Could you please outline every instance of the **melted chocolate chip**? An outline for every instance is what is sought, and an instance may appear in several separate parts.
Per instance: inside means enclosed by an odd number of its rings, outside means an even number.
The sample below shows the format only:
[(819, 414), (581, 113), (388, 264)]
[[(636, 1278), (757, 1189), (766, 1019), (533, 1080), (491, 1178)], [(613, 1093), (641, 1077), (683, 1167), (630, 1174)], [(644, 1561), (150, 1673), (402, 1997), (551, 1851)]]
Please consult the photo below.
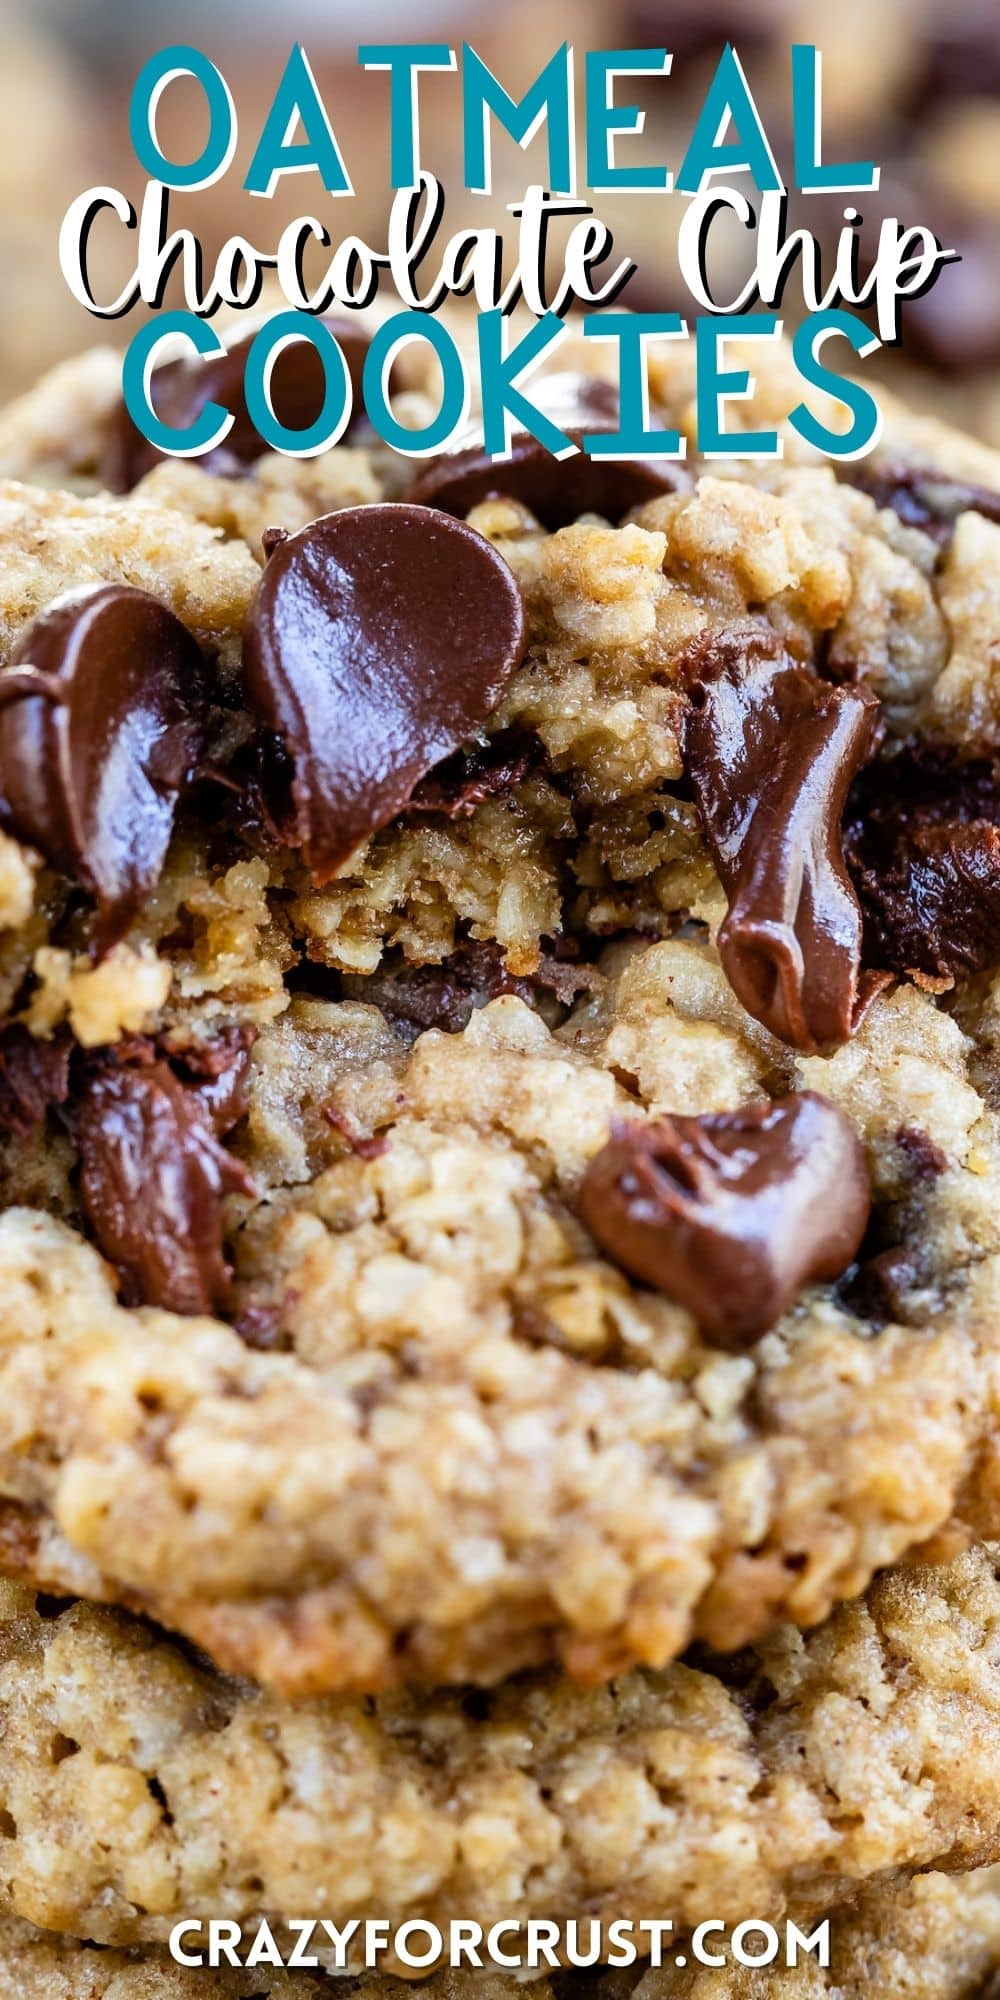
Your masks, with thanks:
[(210, 1040), (180, 1043), (175, 1037), (160, 1046), (183, 1081), (194, 1084), (200, 1102), (220, 1137), (228, 1133), (246, 1113), (248, 1106), (248, 1089), (251, 1071), (250, 1051), (256, 1039), (256, 1030), (248, 1025), (231, 1024), (220, 1029)]
[(420, 779), (473, 735), (500, 700), (525, 648), (525, 619), (519, 589), (508, 566), (483, 537), (429, 509), (400, 503), (352, 508), (321, 518), (278, 546), (267, 563), (249, 618), (244, 657), (249, 697), (264, 724), (276, 734), (293, 762), (292, 796), (299, 839), (318, 883), (327, 880), (364, 840), (404, 809)]
[(845, 1308), (877, 1330), (894, 1323), (907, 1323), (910, 1318), (912, 1293), (920, 1286), (922, 1275), (912, 1251), (901, 1246), (891, 1246), (863, 1259), (848, 1275), (840, 1291), (841, 1301)]
[(902, 829), (990, 821), (1000, 825), (1000, 762), (987, 757), (969, 758), (953, 744), (916, 738), (900, 748), (892, 757), (869, 766), (855, 779), (845, 814), (845, 838), (851, 847), (865, 833), (882, 847), (891, 845)]
[(544, 761), (544, 749), (539, 739), (505, 732), (487, 744), (460, 752), (440, 765), (418, 784), (403, 811), (406, 818), (439, 816), (451, 819), (468, 817), (487, 799), (504, 797), (516, 788), (530, 772)]
[[(81, 1157), (81, 1191), (87, 1216), (100, 1250), (120, 1270), (129, 1300), (184, 1314), (222, 1312), (230, 1297), (231, 1275), (223, 1249), (222, 1202), (229, 1193), (254, 1193), (247, 1170), (219, 1143), (219, 1119), (227, 1130), (240, 1096), (228, 1069), (198, 1085), (186, 1085), (150, 1046), (141, 1051), (110, 1050), (88, 1061), (72, 1108), (71, 1124)], [(212, 1094), (211, 1084), (227, 1076), (225, 1101)], [(232, 1064), (241, 1060), (231, 1049)]]
[(568, 941), (558, 940), (551, 950), (542, 952), (537, 970), (523, 977), (509, 972), (500, 946), (486, 941), (464, 941), (442, 964), (419, 966), (387, 963), (374, 974), (344, 976), (339, 985), (343, 995), (377, 1006), (401, 1039), (411, 1042), (430, 1028), (449, 1033), (462, 1032), (474, 1012), (500, 996), (513, 995), (536, 1009), (548, 997), (560, 1008), (568, 1008), (580, 993), (596, 989), (604, 982), (595, 967), (572, 957)]
[(966, 482), (953, 480), (934, 470), (860, 462), (841, 473), (841, 477), (870, 495), (878, 507), (891, 509), (905, 525), (919, 528), (942, 545), (950, 539), (959, 513), (975, 510), (991, 521), (1000, 521), (1000, 493)]
[(747, 1010), (779, 1038), (806, 1052), (834, 1048), (850, 1037), (869, 994), (859, 990), (862, 916), (842, 858), (840, 821), (851, 780), (871, 753), (877, 737), (877, 702), (865, 687), (832, 686), (795, 661), (772, 638), (721, 633), (708, 633), (691, 648), (684, 666), (693, 691), (683, 734), (687, 769), (730, 906), (719, 934), (719, 953), (730, 984)]
[[(206, 356), (191, 355), (162, 365), (153, 372), (151, 398), (158, 417), (175, 429), (190, 426), (209, 402), (216, 402), (233, 413), (234, 423), (222, 443), (196, 461), (203, 469), (227, 476), (241, 476), (268, 448), (250, 421), (243, 386), (247, 351), (259, 327), (253, 327), (234, 340), (225, 354)], [(311, 426), (323, 408), (326, 377), (320, 355), (312, 343), (300, 337), (279, 352), (269, 381), (272, 406), (279, 423), (294, 430)], [(113, 492), (127, 492), (164, 457), (132, 423), (123, 404), (115, 415), (103, 467), (105, 482)], [(369, 341), (359, 326), (347, 317), (329, 317), (322, 321), (338, 342), (346, 360), (354, 400), (355, 422), (362, 411), (360, 382)]]
[(152, 594), (112, 583), (70, 593), (56, 600), (27, 628), (0, 679), (0, 820), (21, 839), (39, 848), (49, 862), (93, 893), (100, 909), (99, 942), (104, 948), (125, 932), (160, 873), (171, 834), (179, 794), (200, 753), (203, 692), (202, 663), (198, 647), (180, 620)]
[(578, 447), (570, 457), (556, 459), (527, 430), (515, 429), (509, 459), (496, 461), (485, 452), (480, 431), (473, 425), (450, 450), (431, 461), (414, 482), (410, 498), (463, 519), (480, 501), (497, 494), (519, 500), (550, 530), (567, 525), (583, 513), (596, 513), (616, 523), (630, 510), (664, 493), (687, 488), (691, 479), (683, 466), (674, 461), (589, 458), (581, 448), (584, 434), (614, 434), (620, 426), (617, 390), (595, 378), (559, 373), (532, 384), (532, 400)]
[(953, 749), (931, 745), (913, 745), (858, 779), (848, 804), (845, 829), (846, 854), (864, 911), (866, 959), (939, 988), (950, 986), (956, 977), (1000, 963), (1000, 769), (986, 759), (962, 761)]
[(10, 1134), (23, 1138), (44, 1119), (50, 1107), (63, 1103), (69, 1094), (69, 1067), (70, 1045), (68, 1036), (60, 1034), (48, 1040), (39, 1040), (21, 1024), (11, 1023), (0, 1029), (0, 1137)]
[(917, 828), (900, 834), (892, 863), (880, 870), (859, 868), (854, 875), (865, 906), (867, 950), (876, 963), (906, 972), (943, 990), (959, 976), (1000, 963), (1000, 827), (981, 822), (968, 825)]
[(653, 1286), (692, 1312), (707, 1343), (735, 1351), (748, 1346), (778, 1320), (808, 1281), (834, 1279), (848, 1267), (862, 1241), (870, 1209), (870, 1184), (864, 1153), (850, 1121), (828, 1101), (808, 1091), (730, 1113), (619, 1124), (587, 1169), (579, 1198), (582, 1218), (601, 1248), (636, 1279)]
[(920, 1180), (936, 1178), (948, 1168), (948, 1156), (926, 1131), (919, 1127), (901, 1126), (895, 1134), (896, 1143), (904, 1154), (914, 1178)]

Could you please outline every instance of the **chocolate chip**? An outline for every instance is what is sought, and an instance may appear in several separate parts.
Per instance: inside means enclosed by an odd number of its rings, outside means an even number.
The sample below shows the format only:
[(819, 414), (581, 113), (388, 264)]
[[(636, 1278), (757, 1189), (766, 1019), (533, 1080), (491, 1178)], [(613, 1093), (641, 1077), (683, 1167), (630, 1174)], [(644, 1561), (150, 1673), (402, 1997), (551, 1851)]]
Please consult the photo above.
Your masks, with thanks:
[(841, 477), (870, 495), (878, 507), (891, 509), (905, 525), (917, 527), (941, 544), (950, 540), (959, 513), (975, 510), (991, 521), (1000, 521), (1000, 493), (962, 481), (955, 481), (935, 470), (858, 462), (841, 473)]
[(941, 990), (952, 985), (956, 977), (1000, 963), (1000, 827), (978, 821), (968, 825), (917, 828), (899, 835), (893, 863), (881, 870), (859, 868), (855, 873), (866, 916), (866, 951), (876, 963), (904, 972)]
[(837, 1047), (851, 1035), (869, 993), (859, 980), (862, 917), (842, 857), (840, 821), (851, 780), (872, 751), (877, 735), (878, 705), (864, 686), (833, 686), (793, 660), (772, 637), (721, 632), (705, 634), (689, 651), (683, 669), (691, 687), (691, 705), (684, 724), (684, 760), (730, 906), (719, 934), (719, 952), (727, 977), (744, 1007), (776, 1036), (807, 1053)]
[(261, 545), (264, 556), (267, 560), (281, 544), (288, 539), (290, 531), (280, 526), (272, 526), (263, 531), (261, 537)]
[(409, 1043), (430, 1028), (453, 1034), (464, 1030), (475, 1011), (498, 997), (512, 994), (536, 1010), (548, 1001), (555, 1001), (555, 1019), (583, 992), (595, 990), (605, 982), (595, 967), (573, 957), (569, 941), (557, 941), (551, 950), (542, 950), (537, 969), (529, 975), (515, 975), (508, 970), (501, 947), (492, 942), (471, 940), (461, 943), (441, 964), (418, 966), (387, 961), (373, 974), (343, 976), (339, 987), (344, 996), (377, 1006), (398, 1035)]
[(835, 1279), (851, 1263), (863, 1238), (870, 1207), (870, 1182), (863, 1150), (849, 1119), (823, 1097), (807, 1092), (732, 1112), (702, 1117), (664, 1117), (648, 1123), (621, 1123), (587, 1168), (580, 1194), (581, 1217), (601, 1248), (635, 1278), (658, 1289), (693, 1314), (707, 1343), (736, 1351), (750, 1345), (782, 1316), (807, 1281)]
[(531, 399), (578, 447), (569, 458), (556, 459), (526, 429), (515, 429), (508, 460), (493, 460), (484, 449), (481, 431), (472, 425), (452, 449), (431, 461), (416, 479), (409, 497), (463, 519), (481, 501), (497, 493), (520, 501), (550, 530), (569, 524), (582, 513), (596, 513), (616, 523), (626, 512), (664, 493), (686, 489), (691, 483), (686, 469), (675, 461), (590, 458), (581, 449), (584, 434), (614, 434), (619, 428), (618, 391), (598, 378), (559, 373), (533, 383)]
[(182, 1042), (175, 1036), (158, 1044), (183, 1081), (190, 1081), (195, 1086), (200, 1103), (209, 1116), (218, 1135), (224, 1137), (246, 1113), (251, 1070), (250, 1051), (256, 1039), (256, 1028), (243, 1024), (231, 1024), (220, 1029), (209, 1040)]
[(530, 772), (544, 761), (545, 753), (540, 740), (533, 736), (525, 737), (512, 731), (502, 733), (487, 744), (460, 751), (440, 765), (418, 784), (403, 810), (405, 818), (442, 817), (453, 819), (468, 817), (487, 799), (504, 797), (516, 788)]
[(905, 1156), (913, 1176), (919, 1180), (934, 1179), (948, 1168), (948, 1159), (946, 1154), (927, 1132), (920, 1128), (911, 1126), (900, 1126), (895, 1135), (896, 1142)]
[(160, 874), (172, 830), (178, 796), (197, 759), (201, 743), (202, 664), (198, 646), (179, 619), (152, 594), (127, 586), (109, 583), (57, 598), (25, 631), (0, 679), (0, 820), (21, 839), (39, 848), (49, 862), (93, 893), (100, 910), (99, 941), (104, 948), (124, 933)]
[(1000, 963), (1000, 770), (987, 759), (962, 761), (954, 749), (932, 745), (912, 745), (857, 780), (845, 814), (845, 850), (865, 916), (865, 957), (869, 962), (903, 972), (940, 990), (953, 984), (956, 977)]
[(877, 1330), (894, 1323), (908, 1323), (912, 1316), (912, 1296), (922, 1283), (922, 1275), (912, 1250), (893, 1245), (865, 1258), (847, 1276), (839, 1296), (844, 1307)]
[[(250, 421), (243, 390), (244, 372), (248, 349), (259, 327), (255, 326), (233, 340), (225, 354), (206, 356), (189, 355), (156, 368), (151, 381), (151, 400), (159, 419), (177, 429), (190, 426), (209, 402), (216, 402), (233, 413), (234, 423), (221, 444), (195, 461), (204, 470), (227, 476), (241, 476), (268, 448)], [(280, 424), (294, 430), (309, 427), (322, 411), (326, 382), (322, 359), (312, 342), (299, 337), (279, 351), (270, 376), (271, 405)], [(114, 492), (127, 492), (164, 457), (136, 428), (123, 404), (116, 413), (109, 436), (103, 471), (106, 485)], [(336, 338), (347, 363), (354, 401), (355, 421), (362, 413), (361, 393), (362, 373), (369, 344), (368, 336), (348, 317), (328, 317), (321, 321)]]
[(9, 1023), (0, 1030), (0, 1137), (10, 1134), (23, 1138), (44, 1119), (50, 1107), (64, 1102), (69, 1094), (69, 1036), (60, 1033), (48, 1040), (37, 1039), (20, 1023)]
[(222, 1202), (229, 1193), (254, 1193), (247, 1170), (223, 1148), (216, 1133), (211, 1102), (198, 1087), (185, 1086), (163, 1058), (136, 1064), (119, 1061), (113, 1050), (88, 1064), (70, 1118), (81, 1159), (81, 1190), (87, 1217), (101, 1251), (122, 1275), (129, 1300), (184, 1314), (223, 1312), (230, 1297), (231, 1275), (223, 1249)]
[(463, 1031), (475, 1011), (502, 994), (514, 994), (533, 1005), (535, 994), (531, 981), (508, 973), (501, 948), (487, 941), (463, 943), (440, 964), (420, 966), (388, 960), (373, 974), (345, 976), (341, 982), (344, 995), (377, 1006), (396, 1033), (408, 1043), (432, 1028), (449, 1034)]
[(277, 735), (293, 763), (292, 795), (299, 838), (317, 882), (326, 881), (368, 836), (400, 813), (429, 769), (459, 749), (495, 708), (525, 650), (525, 622), (520, 593), (510, 568), (483, 537), (429, 509), (403, 504), (380, 504), (344, 510), (315, 521), (279, 546), (267, 562), (248, 620), (245, 657), (248, 696), (265, 725)]

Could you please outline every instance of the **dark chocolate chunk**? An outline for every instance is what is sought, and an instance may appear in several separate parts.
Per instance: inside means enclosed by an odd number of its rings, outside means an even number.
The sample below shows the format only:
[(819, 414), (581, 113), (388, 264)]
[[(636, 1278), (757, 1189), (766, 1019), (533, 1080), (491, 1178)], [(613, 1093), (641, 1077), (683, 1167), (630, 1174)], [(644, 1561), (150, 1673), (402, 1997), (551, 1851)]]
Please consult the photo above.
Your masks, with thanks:
[[(157, 367), (151, 381), (151, 399), (158, 418), (176, 428), (190, 427), (208, 403), (215, 401), (234, 415), (234, 424), (221, 444), (195, 461), (202, 469), (227, 476), (241, 476), (268, 448), (251, 423), (242, 387), (248, 347), (259, 328), (255, 326), (234, 338), (225, 354), (214, 356), (189, 355)], [(272, 406), (279, 423), (291, 429), (304, 429), (314, 422), (322, 410), (325, 392), (325, 373), (320, 355), (311, 342), (298, 338), (279, 351), (269, 380)], [(122, 403), (113, 420), (103, 467), (105, 482), (113, 492), (127, 492), (164, 457), (136, 428)], [(331, 317), (321, 320), (337, 340), (346, 360), (354, 401), (354, 422), (364, 413), (361, 398), (362, 371), (369, 344), (368, 336), (348, 317)]]
[(463, 1031), (475, 1011), (500, 996), (512, 994), (534, 1008), (550, 997), (559, 1008), (568, 1008), (579, 994), (600, 987), (604, 980), (595, 967), (572, 956), (568, 941), (557, 940), (551, 949), (542, 951), (537, 969), (528, 976), (509, 972), (501, 947), (489, 941), (462, 942), (441, 964), (418, 966), (385, 962), (375, 974), (345, 975), (340, 983), (343, 995), (377, 1006), (400, 1037), (410, 1043), (429, 1028), (451, 1033)]
[(10, 1023), (0, 1029), (0, 1137), (11, 1134), (22, 1138), (44, 1119), (50, 1107), (63, 1103), (69, 1094), (70, 1039), (66, 1034), (59, 1034), (47, 1040), (36, 1038), (20, 1023)]
[(865, 1156), (855, 1130), (842, 1112), (822, 1097), (806, 1092), (728, 1113), (617, 1124), (608, 1143), (589, 1164), (580, 1193), (580, 1214), (600, 1247), (635, 1278), (658, 1289), (692, 1312), (707, 1343), (736, 1351), (749, 1345), (782, 1317), (806, 1282), (836, 1278), (849, 1266), (862, 1241), (870, 1210), (870, 1184)]
[(538, 737), (518, 735), (508, 731), (489, 742), (458, 753), (440, 765), (418, 784), (403, 810), (405, 818), (414, 818), (439, 816), (451, 819), (468, 817), (486, 799), (506, 796), (535, 768), (544, 761), (544, 749)]
[(945, 746), (913, 745), (863, 775), (853, 788), (845, 817), (845, 851), (865, 916), (865, 960), (910, 975), (940, 990), (953, 984), (956, 977), (1000, 963), (1000, 770), (987, 759), (962, 761), (957, 752)]
[(470, 739), (501, 699), (525, 648), (525, 616), (518, 586), (509, 567), (482, 536), (430, 509), (403, 504), (380, 504), (344, 510), (315, 521), (275, 549), (264, 571), (248, 620), (245, 659), (248, 696), (263, 722), (279, 739), (293, 764), (292, 795), (300, 841), (317, 882), (326, 881), (364, 840), (404, 809), (421, 777)]
[(921, 1287), (922, 1275), (912, 1249), (892, 1245), (864, 1258), (847, 1275), (839, 1293), (842, 1305), (877, 1330), (894, 1323), (909, 1323), (913, 1315), (912, 1294)]
[(114, 1050), (88, 1063), (70, 1117), (81, 1160), (81, 1190), (86, 1214), (99, 1248), (122, 1275), (128, 1300), (184, 1314), (223, 1312), (230, 1297), (231, 1275), (223, 1247), (222, 1202), (229, 1193), (253, 1194), (253, 1185), (245, 1167), (222, 1147), (217, 1131), (218, 1108), (200, 1087), (183, 1084), (165, 1059), (122, 1060)]
[(539, 379), (531, 385), (530, 398), (578, 447), (571, 456), (557, 460), (527, 430), (514, 430), (509, 460), (494, 460), (485, 451), (480, 430), (471, 425), (451, 449), (430, 461), (414, 482), (409, 498), (463, 519), (478, 502), (499, 493), (520, 501), (550, 530), (569, 524), (583, 513), (596, 513), (616, 523), (630, 510), (666, 492), (686, 489), (692, 483), (684, 466), (676, 461), (591, 458), (582, 451), (584, 434), (613, 434), (619, 427), (618, 391), (598, 379), (566, 373)]
[(946, 826), (926, 826), (901, 831), (891, 863), (878, 868), (855, 868), (854, 877), (864, 904), (866, 923), (866, 953), (875, 963), (906, 972), (942, 990), (952, 985), (956, 977), (1000, 963), (1000, 827), (984, 822)]
[(841, 818), (851, 781), (877, 741), (878, 703), (864, 686), (832, 686), (795, 661), (768, 635), (708, 633), (689, 650), (685, 666), (692, 702), (684, 724), (685, 760), (703, 823), (730, 905), (719, 935), (719, 954), (731, 985), (746, 1009), (780, 1039), (808, 1053), (835, 1047), (849, 1039), (867, 997), (860, 984), (861, 914), (842, 856)]
[(49, 862), (93, 893), (100, 910), (99, 941), (104, 948), (123, 934), (159, 877), (170, 839), (178, 797), (198, 758), (202, 739), (203, 669), (198, 645), (172, 611), (147, 591), (111, 583), (73, 592), (56, 600), (27, 627), (0, 678), (0, 819), (17, 837), (39, 848)]
[(209, 1040), (180, 1043), (175, 1036), (159, 1045), (183, 1081), (192, 1083), (219, 1136), (225, 1136), (246, 1113), (248, 1106), (248, 1089), (251, 1070), (250, 1051), (256, 1039), (256, 1030), (249, 1025), (231, 1024), (220, 1028)]
[(839, 476), (871, 495), (878, 508), (890, 508), (905, 525), (919, 528), (937, 542), (944, 543), (950, 539), (959, 513), (975, 510), (992, 521), (1000, 521), (1000, 493), (962, 481), (956, 481), (935, 470), (889, 465), (863, 461), (843, 470)]
[(934, 1179), (947, 1169), (948, 1159), (944, 1151), (923, 1128), (908, 1126), (899, 1127), (895, 1135), (896, 1142), (903, 1153), (916, 1180)]
[(989, 821), (1000, 825), (1000, 763), (987, 756), (970, 757), (955, 744), (927, 739), (911, 739), (892, 755), (866, 767), (853, 784), (844, 817), (845, 839), (850, 853), (863, 834), (883, 848), (891, 847), (901, 829)]

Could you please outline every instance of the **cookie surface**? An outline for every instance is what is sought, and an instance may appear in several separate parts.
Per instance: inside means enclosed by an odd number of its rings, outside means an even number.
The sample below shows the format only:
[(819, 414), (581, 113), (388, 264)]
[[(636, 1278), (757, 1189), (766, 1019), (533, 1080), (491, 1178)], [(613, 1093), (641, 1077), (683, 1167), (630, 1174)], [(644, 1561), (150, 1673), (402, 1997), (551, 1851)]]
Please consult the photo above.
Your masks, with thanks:
[[(518, 667), (512, 626), (480, 675), (486, 711), (462, 748), (425, 770), (432, 731), (398, 749), (410, 797), (390, 821), (358, 780), (372, 833), (335, 873), (306, 865), (320, 767), (294, 716), (303, 685), (302, 635), (269, 632), (269, 675), (283, 693), (263, 730), (242, 681), (242, 633), (258, 616), (262, 530), (282, 562), (317, 566), (316, 515), (403, 492), (401, 463), (355, 443), (302, 468), (264, 457), (239, 480), (163, 463), (122, 499), (9, 485), (0, 496), (0, 640), (30, 665), (32, 623), (64, 589), (122, 583), (160, 598), (198, 641), (211, 685), (200, 758), (178, 790), (172, 850), (140, 918), (102, 957), (93, 898), (7, 818), (0, 854), (0, 1199), (0, 1475), (5, 1566), (50, 1588), (120, 1601), (188, 1634), (223, 1666), (296, 1694), (497, 1677), (554, 1658), (585, 1681), (668, 1660), (695, 1638), (736, 1648), (787, 1617), (810, 1625), (912, 1546), (991, 1531), (996, 1517), (998, 1169), (995, 970), (1000, 944), (990, 868), (1000, 818), (996, 462), (983, 450), (892, 410), (864, 492), (789, 441), (784, 464), (686, 464), (668, 490), (616, 525), (585, 517), (546, 533), (521, 502), (489, 498), (469, 518), (524, 597), (528, 651)], [(620, 1126), (691, 1149), (692, 1122), (716, 1152), (699, 1222), (660, 1172), (675, 1248), (648, 1264), (612, 1203), (584, 1202), (586, 1175)], [(758, 1156), (739, 1193), (718, 1165), (720, 1131), (747, 1133), (808, 1094), (827, 1105), (818, 1129), (839, 1134), (823, 1179)], [(716, 1326), (669, 1268), (703, 1244), (747, 1311)], [(690, 423), (689, 363), (666, 353), (651, 371), (664, 420)], [(777, 358), (746, 418), (780, 420), (795, 389)], [(6, 461), (36, 472), (24, 410), (7, 420)], [(928, 918), (915, 937), (902, 884), (919, 868)], [(777, 1259), (792, 1200), (805, 1251)], [(319, 577), (308, 646), (330, 613)], [(742, 762), (718, 752), (735, 715)]]
[(147, 1625), (114, 1610), (59, 1604), (6, 1584), (0, 1694), (1, 1900), (31, 1922), (114, 1945), (165, 1941), (179, 1916), (275, 1920), (317, 1910), (331, 1917), (495, 1921), (536, 1917), (671, 1918), (679, 1928), (705, 1919), (822, 1911), (893, 1871), (940, 1867), (963, 1872), (997, 1859), (1000, 1738), (995, 1652), (1000, 1613), (995, 1550), (979, 1549), (942, 1568), (893, 1572), (806, 1639), (788, 1626), (755, 1652), (623, 1677), (605, 1690), (581, 1691), (556, 1673), (516, 1679), (495, 1690), (289, 1703), (211, 1672)]
[(960, 1878), (931, 1874), (887, 1890), (867, 1893), (852, 1910), (834, 1913), (831, 1922), (831, 1963), (827, 1969), (812, 1963), (760, 1970), (732, 1967), (725, 1970), (648, 1970), (632, 1990), (643, 2000), (769, 2000), (819, 2000), (826, 1994), (837, 2000), (919, 2000), (990, 2000), (1000, 1943), (998, 1928), (1000, 1878), (994, 1868)]

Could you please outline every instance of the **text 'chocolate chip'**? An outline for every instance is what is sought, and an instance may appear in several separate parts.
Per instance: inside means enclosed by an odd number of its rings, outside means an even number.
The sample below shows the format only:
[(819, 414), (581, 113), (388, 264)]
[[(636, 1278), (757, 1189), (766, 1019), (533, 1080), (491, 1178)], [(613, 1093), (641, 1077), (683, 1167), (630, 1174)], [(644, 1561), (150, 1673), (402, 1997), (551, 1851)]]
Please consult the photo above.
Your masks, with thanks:
[(402, 811), (420, 778), (469, 739), (499, 702), (526, 646), (524, 610), (514, 574), (487, 541), (464, 525), (421, 506), (379, 503), (323, 516), (273, 548), (251, 609), (244, 646), (249, 700), (294, 763), (292, 790), (299, 839), (317, 881), (325, 881), (369, 835)]
[(18, 838), (39, 848), (50, 863), (94, 894), (101, 914), (99, 941), (106, 946), (124, 933), (159, 875), (170, 838), (179, 793), (199, 754), (204, 693), (202, 660), (196, 642), (173, 612), (150, 593), (113, 583), (72, 592), (56, 600), (27, 627), (0, 678), (0, 819)]
[(707, 1343), (736, 1351), (750, 1344), (779, 1319), (807, 1281), (838, 1277), (852, 1261), (862, 1240), (870, 1208), (870, 1179), (862, 1147), (848, 1119), (826, 1099), (806, 1092), (729, 1113), (620, 1123), (587, 1169), (580, 1195), (581, 1216), (602, 1250), (635, 1278), (654, 1287), (692, 1313)]

